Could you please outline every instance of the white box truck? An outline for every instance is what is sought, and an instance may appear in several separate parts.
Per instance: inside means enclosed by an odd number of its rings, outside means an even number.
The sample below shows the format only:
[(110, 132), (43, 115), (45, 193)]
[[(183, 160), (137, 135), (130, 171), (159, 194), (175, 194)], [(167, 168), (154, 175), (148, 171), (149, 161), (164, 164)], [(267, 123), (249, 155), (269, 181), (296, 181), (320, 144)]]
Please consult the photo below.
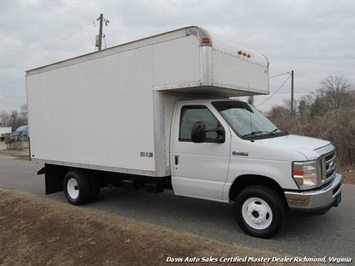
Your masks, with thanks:
[(253, 107), (231, 97), (264, 94), (269, 94), (269, 64), (265, 56), (250, 49), (238, 46), (230, 46), (200, 27), (187, 27), (114, 47), (28, 71), (26, 75), (31, 141), (31, 160), (45, 164), (38, 174), (45, 174), (46, 194), (63, 191), (70, 204), (80, 205), (98, 199), (101, 187), (130, 185), (151, 192), (161, 192), (166, 189), (172, 189), (176, 195), (226, 203), (234, 202), (235, 217), (241, 228), (250, 235), (265, 238), (273, 236), (281, 227), (290, 212), (313, 214), (322, 214), (341, 201), (341, 175), (336, 173), (336, 155), (334, 146), (328, 141), (289, 134), (279, 129)]

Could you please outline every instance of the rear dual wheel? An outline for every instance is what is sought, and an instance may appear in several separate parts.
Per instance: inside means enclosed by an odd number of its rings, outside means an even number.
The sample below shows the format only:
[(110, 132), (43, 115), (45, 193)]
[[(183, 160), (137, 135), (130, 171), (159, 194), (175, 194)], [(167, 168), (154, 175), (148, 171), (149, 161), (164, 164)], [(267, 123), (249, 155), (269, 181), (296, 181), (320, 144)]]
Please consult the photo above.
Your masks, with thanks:
[(94, 201), (98, 199), (100, 192), (100, 185), (96, 177), (90, 176), (85, 172), (80, 170), (72, 170), (65, 175), (64, 180), (64, 190), (65, 196), (69, 203), (75, 205), (79, 205), (87, 203), (91, 201)]

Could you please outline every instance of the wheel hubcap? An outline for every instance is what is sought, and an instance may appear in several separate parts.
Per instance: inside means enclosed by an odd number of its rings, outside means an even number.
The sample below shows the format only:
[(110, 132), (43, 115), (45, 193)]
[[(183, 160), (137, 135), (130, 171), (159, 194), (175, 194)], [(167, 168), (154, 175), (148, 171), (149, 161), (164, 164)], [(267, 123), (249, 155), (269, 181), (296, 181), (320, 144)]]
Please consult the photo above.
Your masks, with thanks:
[(263, 200), (259, 198), (249, 198), (249, 199), (245, 201), (242, 207), (242, 214), (245, 221), (249, 226), (255, 229), (260, 230), (267, 229), (265, 228), (269, 227), (272, 221), (272, 211), (268, 203)]
[(79, 186), (77, 180), (73, 178), (69, 179), (69, 180), (67, 184), (67, 191), (70, 197), (75, 200), (76, 199), (78, 198), (79, 194)]

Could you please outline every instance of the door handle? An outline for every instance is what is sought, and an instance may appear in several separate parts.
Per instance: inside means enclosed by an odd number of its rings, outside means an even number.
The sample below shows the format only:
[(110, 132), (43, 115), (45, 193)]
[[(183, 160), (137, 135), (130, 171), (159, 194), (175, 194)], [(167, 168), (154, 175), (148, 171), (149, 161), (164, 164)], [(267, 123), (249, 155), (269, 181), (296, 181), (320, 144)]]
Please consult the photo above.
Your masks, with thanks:
[(180, 157), (179, 155), (175, 155), (175, 159), (174, 157), (175, 163), (175, 170), (177, 170), (180, 166), (179, 164), (180, 162), (179, 158), (180, 160), (179, 156)]

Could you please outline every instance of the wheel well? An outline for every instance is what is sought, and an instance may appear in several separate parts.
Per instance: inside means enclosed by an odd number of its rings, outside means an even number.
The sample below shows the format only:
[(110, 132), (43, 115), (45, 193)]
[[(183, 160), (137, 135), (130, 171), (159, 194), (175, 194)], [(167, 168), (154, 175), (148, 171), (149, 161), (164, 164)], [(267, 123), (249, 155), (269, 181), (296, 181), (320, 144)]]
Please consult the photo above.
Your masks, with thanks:
[(95, 170), (84, 169), (58, 165), (49, 164), (45, 164), (45, 169), (43, 170), (38, 171), (38, 174), (45, 174), (45, 178), (46, 194), (49, 194), (58, 192), (63, 191), (63, 184), (65, 175), (71, 171), (81, 171), (85, 173), (87, 175), (95, 175)]
[(229, 195), (229, 199), (233, 201), (235, 201), (234, 200), (238, 193), (247, 187), (254, 185), (263, 185), (268, 187), (272, 189), (276, 192), (284, 199), (285, 199), (285, 197), (283, 191), (281, 187), (277, 182), (270, 178), (265, 176), (253, 175), (244, 175), (237, 178), (236, 179), (233, 184), (230, 190)]

